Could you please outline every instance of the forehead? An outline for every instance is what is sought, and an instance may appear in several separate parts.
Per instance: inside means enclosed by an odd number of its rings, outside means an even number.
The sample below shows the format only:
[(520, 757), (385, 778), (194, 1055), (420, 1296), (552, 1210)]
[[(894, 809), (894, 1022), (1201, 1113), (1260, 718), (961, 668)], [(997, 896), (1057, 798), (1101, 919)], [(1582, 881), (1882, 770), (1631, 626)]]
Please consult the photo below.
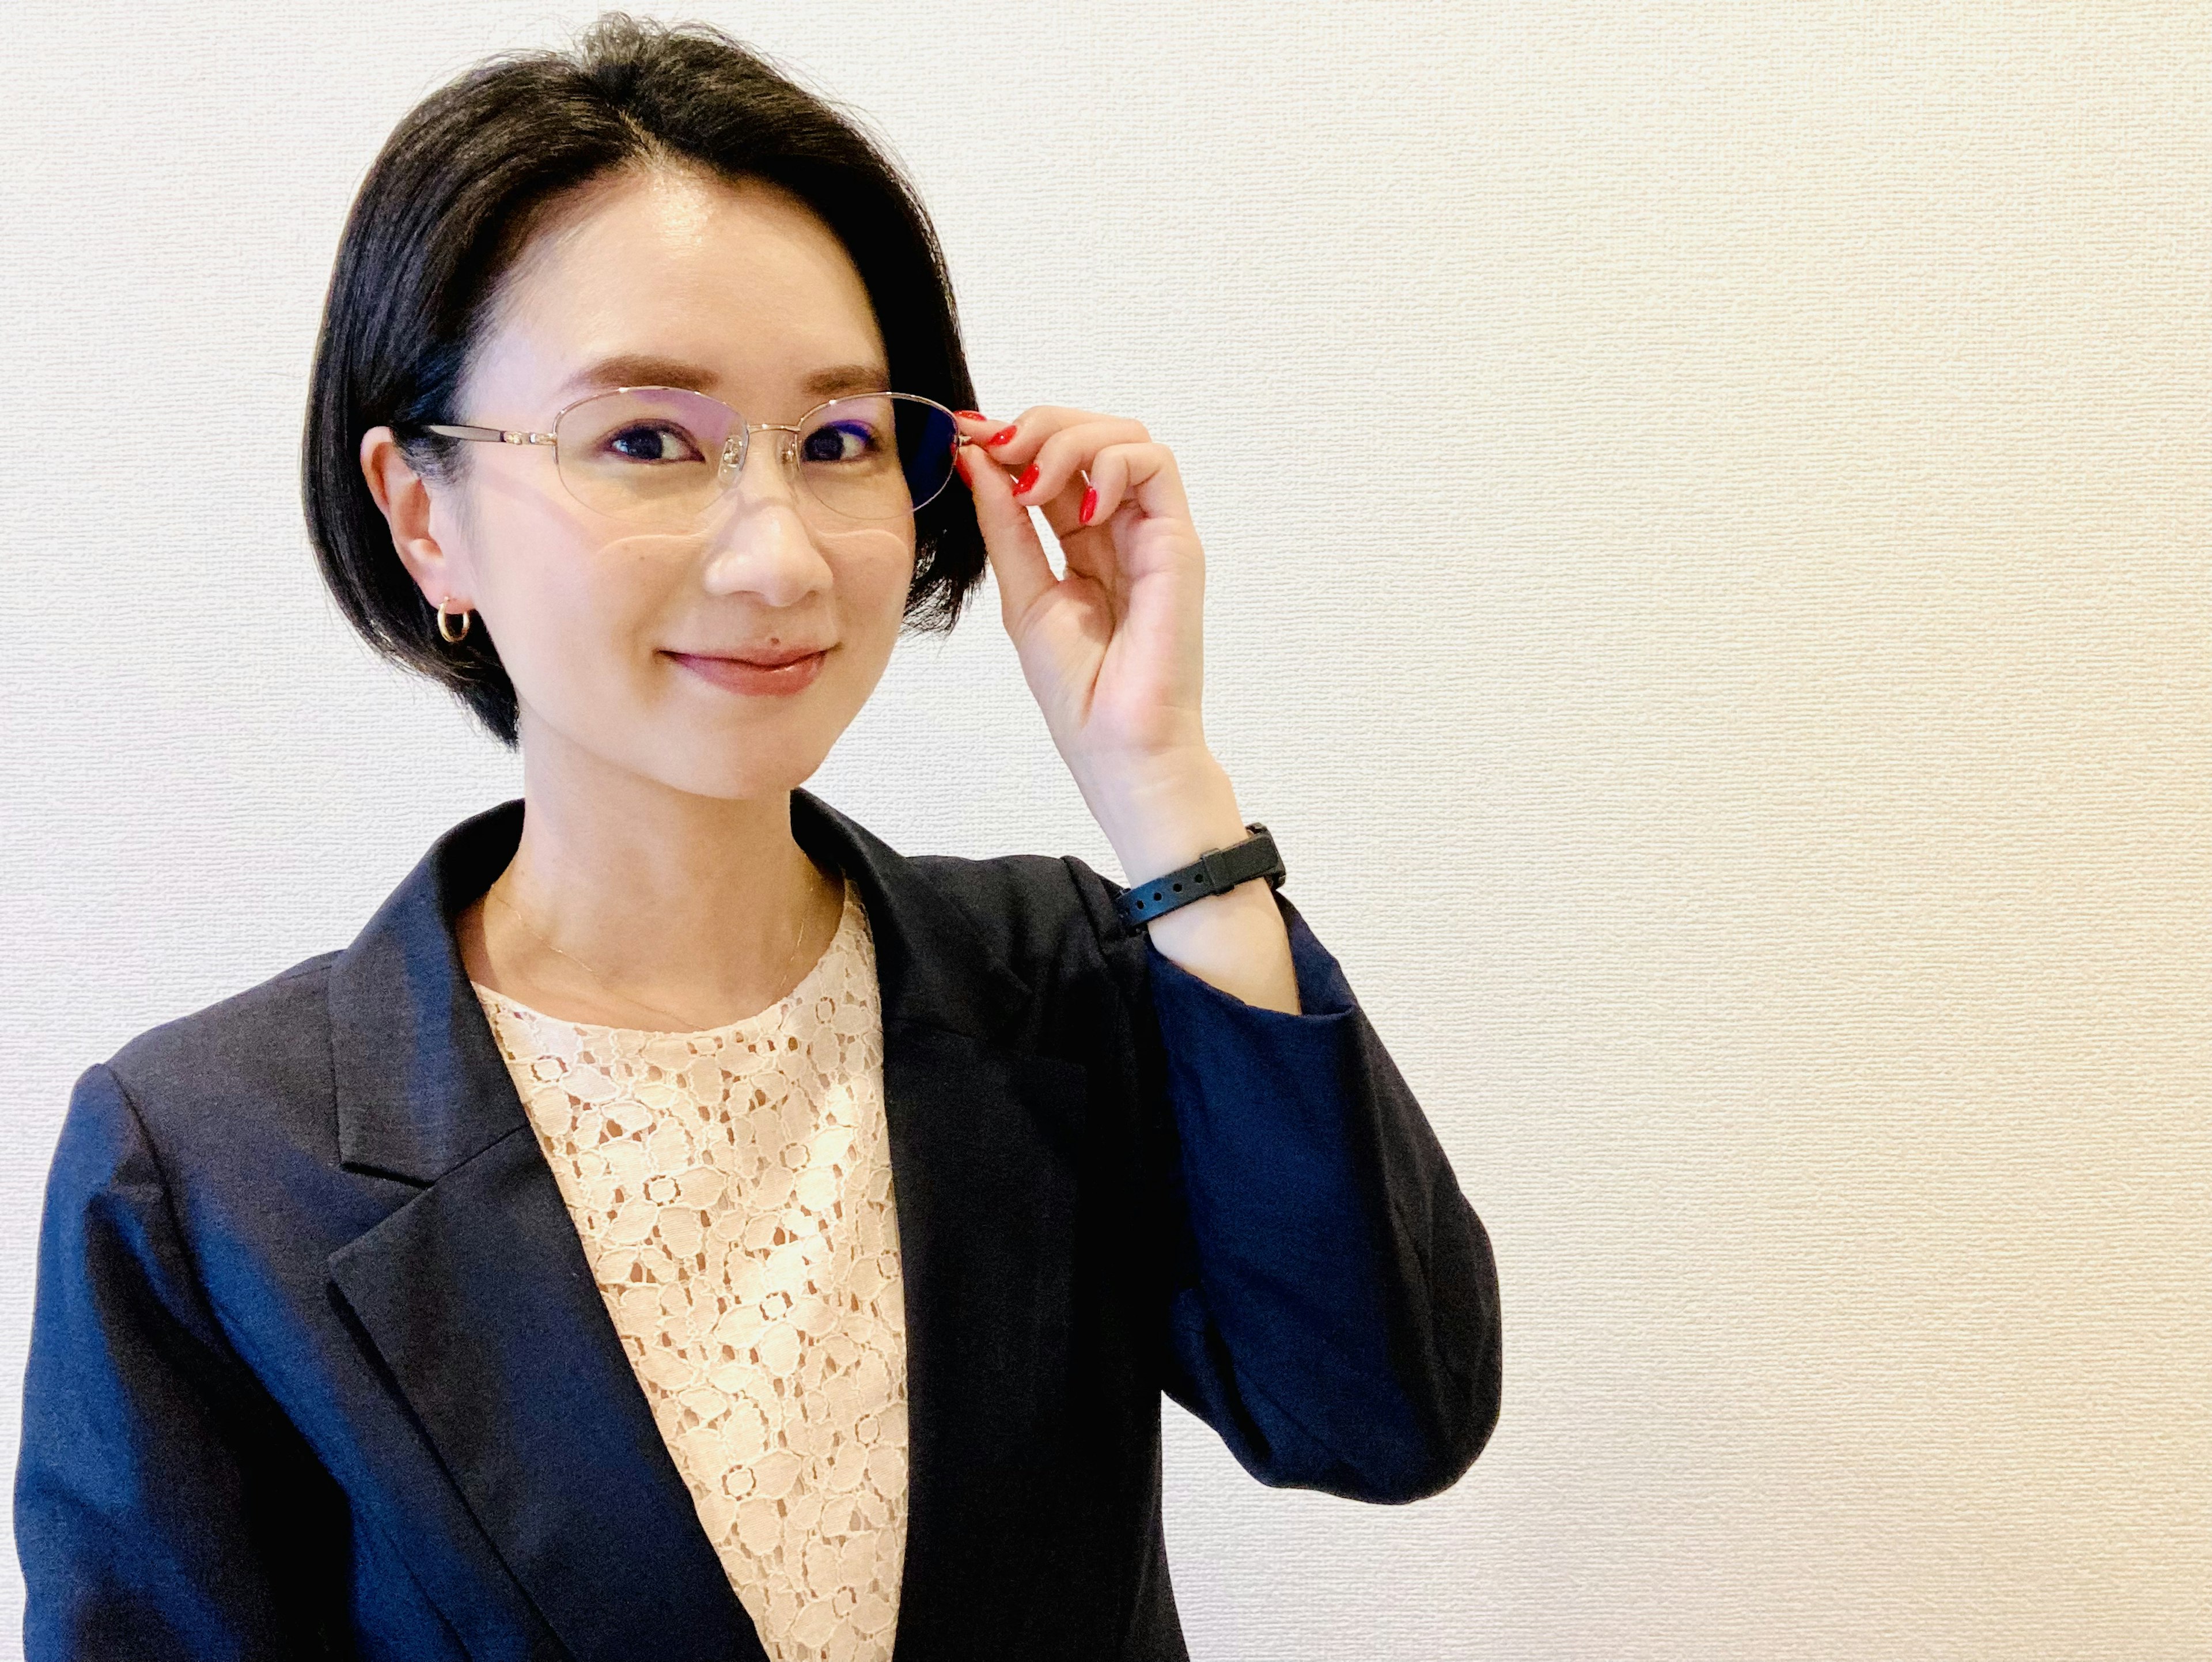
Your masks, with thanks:
[(495, 395), (552, 397), (594, 366), (626, 360), (691, 366), (688, 383), (732, 400), (797, 395), (818, 384), (825, 371), (882, 367), (885, 351), (865, 287), (843, 245), (802, 202), (763, 181), (729, 182), (687, 169), (659, 168), (605, 176), (556, 206), (509, 270), (476, 353), (471, 385)]

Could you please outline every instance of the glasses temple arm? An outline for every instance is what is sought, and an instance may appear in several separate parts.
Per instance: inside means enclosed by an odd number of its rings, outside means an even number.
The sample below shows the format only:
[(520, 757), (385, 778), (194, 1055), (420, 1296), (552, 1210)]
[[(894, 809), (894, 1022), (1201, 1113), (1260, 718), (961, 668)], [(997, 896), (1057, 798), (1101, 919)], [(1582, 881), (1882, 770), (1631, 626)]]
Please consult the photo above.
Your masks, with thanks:
[(516, 444), (555, 445), (554, 435), (536, 432), (520, 432), (480, 426), (440, 423), (426, 423), (424, 431), (456, 439)]

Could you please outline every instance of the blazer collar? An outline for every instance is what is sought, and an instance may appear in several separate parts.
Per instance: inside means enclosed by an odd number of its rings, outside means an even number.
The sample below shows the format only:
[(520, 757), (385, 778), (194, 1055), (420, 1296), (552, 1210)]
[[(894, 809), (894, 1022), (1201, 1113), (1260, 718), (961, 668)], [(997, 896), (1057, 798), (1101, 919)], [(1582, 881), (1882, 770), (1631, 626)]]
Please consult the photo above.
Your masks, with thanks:
[[(460, 822), (437, 839), (332, 965), (329, 987), (341, 1160), (349, 1167), (428, 1184), (526, 1123), (459, 953), (454, 919), (506, 868), (520, 843), (525, 802), (514, 798)], [(812, 856), (855, 880), (870, 914), (884, 1028), (911, 1023), (995, 1042), (1031, 996), (1027, 984), (993, 954), (965, 916), (928, 882), (909, 859), (811, 793), (796, 788), (790, 797), (793, 837)]]

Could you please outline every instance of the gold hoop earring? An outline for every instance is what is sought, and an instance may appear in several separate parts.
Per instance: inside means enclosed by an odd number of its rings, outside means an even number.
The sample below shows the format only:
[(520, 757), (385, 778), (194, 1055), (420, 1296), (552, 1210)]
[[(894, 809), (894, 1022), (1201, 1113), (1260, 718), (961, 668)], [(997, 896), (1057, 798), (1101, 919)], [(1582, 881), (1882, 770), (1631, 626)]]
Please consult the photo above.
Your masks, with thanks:
[(472, 613), (471, 609), (463, 609), (455, 614), (460, 619), (460, 630), (457, 632), (449, 631), (447, 609), (448, 599), (439, 601), (437, 608), (437, 624), (441, 637), (449, 643), (456, 643), (466, 637), (470, 629)]

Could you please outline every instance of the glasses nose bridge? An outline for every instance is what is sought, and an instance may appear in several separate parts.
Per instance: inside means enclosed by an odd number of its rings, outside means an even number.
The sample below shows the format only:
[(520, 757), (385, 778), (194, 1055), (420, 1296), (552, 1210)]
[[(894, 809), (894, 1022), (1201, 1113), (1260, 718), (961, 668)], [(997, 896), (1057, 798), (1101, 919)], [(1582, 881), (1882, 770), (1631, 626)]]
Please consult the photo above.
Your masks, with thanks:
[(724, 446), (722, 458), (723, 487), (726, 491), (738, 489), (744, 466), (751, 458), (753, 434), (775, 433), (784, 435), (775, 441), (774, 455), (795, 491), (800, 486), (795, 467), (797, 447), (804, 429), (796, 424), (747, 423), (739, 417)]

